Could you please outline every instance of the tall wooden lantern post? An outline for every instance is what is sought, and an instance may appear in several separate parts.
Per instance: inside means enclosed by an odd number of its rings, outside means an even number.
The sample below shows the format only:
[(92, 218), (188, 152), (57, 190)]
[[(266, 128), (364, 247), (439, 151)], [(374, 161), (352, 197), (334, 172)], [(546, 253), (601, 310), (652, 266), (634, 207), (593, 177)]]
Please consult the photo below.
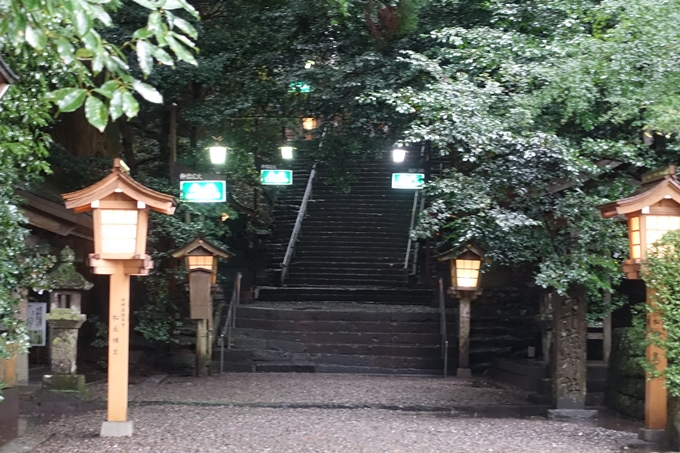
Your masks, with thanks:
[(228, 259), (234, 255), (230, 252), (220, 248), (202, 238), (197, 238), (173, 253), (173, 257), (178, 259), (185, 258), (189, 274), (188, 274), (190, 298), (190, 317), (197, 320), (196, 347), (196, 376), (205, 376), (210, 374), (210, 359), (212, 355), (212, 334), (213, 328), (212, 324), (213, 314), (212, 293), (211, 289), (216, 277), (218, 262), (219, 258)]
[(66, 208), (73, 209), (78, 213), (92, 211), (94, 228), (95, 250), (88, 258), (95, 274), (110, 275), (108, 342), (108, 407), (107, 421), (102, 423), (101, 436), (132, 436), (133, 427), (132, 421), (127, 420), (128, 384), (129, 305), (130, 275), (147, 275), (153, 267), (152, 259), (146, 252), (148, 213), (150, 209), (165, 214), (173, 214), (177, 204), (174, 197), (154, 191), (138, 183), (127, 174), (120, 159), (115, 159), (110, 175), (93, 185), (79, 191), (63, 194)]
[(473, 245), (468, 245), (464, 252), (450, 251), (438, 256), (439, 261), (449, 261), (451, 280), (451, 285), (449, 293), (459, 298), (459, 344), (457, 377), (466, 378), (471, 377), (471, 371), (469, 361), (469, 345), (471, 310), (471, 302), (482, 292), (479, 288), (481, 263), (484, 255), (482, 251)]
[[(623, 270), (627, 279), (640, 279), (640, 269), (647, 257), (647, 252), (655, 241), (659, 240), (667, 232), (680, 229), (680, 183), (676, 178), (676, 170), (673, 165), (667, 168), (644, 174), (640, 188), (634, 195), (599, 207), (602, 217), (609, 218), (619, 215), (627, 217), (629, 240), (629, 258), (624, 262)], [(664, 378), (651, 379), (648, 373), (646, 382), (645, 403), (645, 428), (641, 433), (641, 437), (651, 439), (659, 437), (665, 428), (667, 419), (667, 395)], [(657, 370), (662, 371), (666, 368), (667, 363), (664, 351), (651, 344), (646, 351), (648, 361), (655, 363)], [(657, 331), (666, 334), (657, 311), (651, 310), (647, 312), (647, 326), (650, 331)], [(653, 294), (647, 289), (647, 303), (653, 307)]]

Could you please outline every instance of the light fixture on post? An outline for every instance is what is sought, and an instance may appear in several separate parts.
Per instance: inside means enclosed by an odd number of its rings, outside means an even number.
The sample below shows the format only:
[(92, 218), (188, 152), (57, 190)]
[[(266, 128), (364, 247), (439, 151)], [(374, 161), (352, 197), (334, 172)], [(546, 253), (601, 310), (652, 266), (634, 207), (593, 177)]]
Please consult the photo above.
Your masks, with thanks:
[(459, 345), (457, 377), (464, 378), (472, 377), (469, 363), (469, 344), (471, 309), (471, 301), (477, 298), (481, 291), (479, 287), (480, 279), (481, 265), (484, 255), (483, 251), (473, 245), (468, 244), (466, 249), (461, 253), (457, 250), (452, 250), (437, 257), (439, 261), (449, 261), (451, 281), (449, 293), (459, 298)]
[(215, 145), (209, 147), (209, 152), (211, 163), (215, 165), (224, 165), (226, 161), (227, 153), (228, 148), (220, 144), (222, 137), (221, 136), (217, 137), (211, 137), (216, 141)]
[(212, 354), (212, 333), (211, 322), (213, 318), (212, 295), (212, 286), (215, 282), (219, 258), (229, 259), (233, 254), (212, 244), (204, 238), (198, 237), (180, 249), (172, 253), (173, 258), (185, 258), (187, 267), (189, 271), (188, 275), (190, 298), (190, 317), (197, 320), (196, 357), (196, 376), (207, 376), (210, 372), (210, 358)]
[(0, 97), (1, 99), (11, 84), (16, 83), (19, 79), (18, 77), (5, 62), (0, 56)]
[[(667, 232), (680, 229), (680, 184), (676, 176), (676, 167), (671, 165), (663, 169), (647, 173), (642, 176), (642, 184), (637, 194), (598, 207), (603, 218), (625, 216), (628, 224), (629, 248), (630, 256), (624, 263), (622, 269), (628, 279), (641, 279), (640, 271), (647, 257), (647, 253), (654, 242), (662, 238)], [(645, 384), (645, 428), (641, 432), (641, 437), (647, 440), (663, 432), (666, 426), (667, 416), (667, 395), (664, 378), (660, 377), (652, 378), (648, 372)], [(653, 301), (653, 294), (647, 289), (647, 326), (661, 336), (665, 335), (665, 330)], [(665, 352), (656, 345), (648, 345), (646, 355), (648, 363), (654, 363), (657, 371), (665, 370), (667, 363)]]
[(282, 158), (288, 160), (293, 158), (293, 153), (295, 149), (293, 146), (286, 144), (287, 145), (280, 146), (279, 149), (280, 149)]
[(393, 148), (391, 152), (392, 154), (392, 160), (396, 163), (400, 163), (404, 162), (406, 155), (407, 151), (403, 148), (400, 146)]
[(306, 131), (310, 131), (316, 129), (318, 126), (318, 121), (316, 118), (312, 117), (306, 117), (302, 118), (302, 129)]
[(67, 209), (73, 209), (77, 213), (93, 211), (94, 253), (89, 255), (89, 262), (94, 274), (109, 275), (108, 374), (107, 420), (102, 424), (101, 435), (105, 437), (132, 436), (132, 421), (127, 421), (129, 334), (130, 301), (130, 275), (148, 275), (154, 263), (146, 252), (148, 213), (149, 209), (165, 214), (174, 214), (177, 203), (174, 197), (151, 190), (132, 179), (126, 172), (124, 163), (119, 159), (114, 159), (114, 164), (110, 174), (95, 184), (76, 192), (62, 194)]

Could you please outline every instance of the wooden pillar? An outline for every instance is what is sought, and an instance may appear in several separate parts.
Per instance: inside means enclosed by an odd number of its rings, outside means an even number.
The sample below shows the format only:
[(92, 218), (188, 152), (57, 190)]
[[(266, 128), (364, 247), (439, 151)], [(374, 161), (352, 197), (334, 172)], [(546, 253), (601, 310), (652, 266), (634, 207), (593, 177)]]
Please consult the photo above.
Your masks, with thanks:
[(196, 374), (199, 378), (208, 375), (208, 368), (210, 361), (208, 354), (208, 319), (198, 319), (197, 322), (196, 347)]
[(469, 343), (470, 329), (471, 311), (470, 296), (465, 296), (460, 298), (459, 307), (459, 350), (458, 354), (459, 362), (457, 372), (457, 377), (464, 378), (471, 377), (471, 374), (469, 362)]
[[(645, 386), (645, 428), (649, 430), (663, 430), (666, 428), (667, 415), (667, 392), (665, 386), (665, 380), (663, 377), (651, 378), (647, 372)], [(646, 348), (646, 358), (649, 363), (654, 363), (657, 371), (662, 371), (666, 369), (667, 363), (665, 352), (658, 346), (651, 344)], [(665, 336), (665, 331), (659, 315), (656, 311), (649, 311), (647, 314), (647, 327), (649, 332), (660, 332), (661, 335)], [(653, 299), (653, 290), (647, 289), (647, 304), (653, 306), (652, 297)]]
[(585, 405), (586, 389), (586, 352), (587, 344), (586, 301), (584, 288), (580, 285), (570, 288), (567, 298), (556, 294), (552, 298), (554, 331), (554, 341), (552, 367), (554, 377), (553, 382), (556, 409), (583, 409)]
[(125, 274), (124, 261), (115, 261), (114, 272), (110, 277), (110, 283), (108, 349), (108, 384), (107, 421), (112, 422), (127, 422), (128, 390), (129, 346), (129, 322), (130, 306), (129, 302), (130, 286), (130, 275)]

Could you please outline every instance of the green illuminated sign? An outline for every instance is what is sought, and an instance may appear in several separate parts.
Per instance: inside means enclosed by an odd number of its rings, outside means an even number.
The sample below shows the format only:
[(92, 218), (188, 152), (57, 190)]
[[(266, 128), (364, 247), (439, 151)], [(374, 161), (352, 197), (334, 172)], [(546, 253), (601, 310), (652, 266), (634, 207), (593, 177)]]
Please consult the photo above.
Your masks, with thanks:
[(289, 85), (289, 92), (292, 93), (299, 92), (304, 93), (308, 93), (312, 91), (311, 85), (307, 83), (303, 82), (291, 82)]
[(261, 170), (261, 183), (264, 185), (292, 185), (293, 181), (293, 170), (269, 170)]
[(392, 173), (392, 189), (422, 189), (424, 186), (425, 178), (423, 173)]
[(227, 192), (226, 181), (220, 180), (194, 180), (192, 181), (180, 181), (181, 200), (187, 202), (196, 202), (200, 203), (217, 202), (222, 202), (226, 201), (226, 196)]

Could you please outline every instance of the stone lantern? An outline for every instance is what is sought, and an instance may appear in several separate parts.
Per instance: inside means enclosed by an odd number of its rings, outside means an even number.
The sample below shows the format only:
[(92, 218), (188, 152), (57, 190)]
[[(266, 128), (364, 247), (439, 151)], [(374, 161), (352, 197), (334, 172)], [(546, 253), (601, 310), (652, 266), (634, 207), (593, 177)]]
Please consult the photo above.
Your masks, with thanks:
[(93, 285), (77, 272), (74, 265), (75, 254), (71, 248), (67, 246), (59, 253), (59, 263), (48, 273), (48, 280), (51, 288), (50, 299), (50, 312), (45, 317), (50, 329), (50, 358), (52, 375), (46, 375), (43, 379), (44, 387), (49, 390), (66, 391), (84, 391), (85, 382), (84, 375), (76, 375), (76, 366), (78, 330), (86, 319), (86, 315), (82, 314), (81, 303), (82, 292), (90, 290)]

